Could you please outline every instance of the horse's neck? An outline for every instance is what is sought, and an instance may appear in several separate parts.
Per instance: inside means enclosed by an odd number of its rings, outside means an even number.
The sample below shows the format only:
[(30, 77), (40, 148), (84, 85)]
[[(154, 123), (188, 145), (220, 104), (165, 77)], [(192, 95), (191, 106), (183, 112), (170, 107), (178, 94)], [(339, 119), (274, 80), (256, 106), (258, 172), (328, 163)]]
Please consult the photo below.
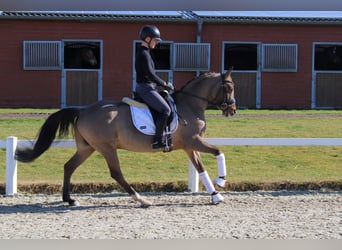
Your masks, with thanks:
[(212, 87), (210, 83), (204, 79), (200, 80), (201, 79), (197, 80), (190, 83), (182, 89), (181, 93), (178, 94), (176, 100), (177, 105), (183, 106), (181, 105), (183, 105), (187, 108), (191, 109), (194, 114), (195, 115), (201, 118), (205, 117), (204, 116), (204, 113), (208, 105), (209, 96), (212, 91)]

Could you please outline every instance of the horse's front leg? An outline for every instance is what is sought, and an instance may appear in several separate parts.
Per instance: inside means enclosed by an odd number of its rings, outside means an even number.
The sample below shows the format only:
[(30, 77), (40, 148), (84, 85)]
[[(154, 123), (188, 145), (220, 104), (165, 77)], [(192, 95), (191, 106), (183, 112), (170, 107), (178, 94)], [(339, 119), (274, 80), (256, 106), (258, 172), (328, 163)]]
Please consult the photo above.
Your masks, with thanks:
[(209, 175), (205, 169), (200, 157), (200, 153), (197, 151), (190, 151), (192, 152), (188, 152), (188, 155), (193, 164), (198, 172), (203, 184), (205, 187), (207, 192), (211, 195), (213, 204), (217, 204), (223, 201), (224, 199), (221, 194), (220, 194), (216, 191), (214, 186), (209, 176)]
[(195, 143), (193, 143), (193, 149), (200, 152), (207, 153), (214, 155), (216, 157), (217, 161), (218, 176), (214, 179), (215, 185), (216, 183), (219, 187), (224, 188), (226, 184), (226, 174), (227, 176), (226, 163), (225, 156), (223, 152), (219, 150), (219, 148), (204, 141), (202, 137), (199, 136), (195, 138)]
[(223, 152), (221, 152), (217, 155), (216, 155), (218, 171), (218, 177), (215, 178), (215, 182), (219, 187), (224, 188), (226, 184), (226, 176), (227, 172), (226, 169), (226, 165), (225, 156)]

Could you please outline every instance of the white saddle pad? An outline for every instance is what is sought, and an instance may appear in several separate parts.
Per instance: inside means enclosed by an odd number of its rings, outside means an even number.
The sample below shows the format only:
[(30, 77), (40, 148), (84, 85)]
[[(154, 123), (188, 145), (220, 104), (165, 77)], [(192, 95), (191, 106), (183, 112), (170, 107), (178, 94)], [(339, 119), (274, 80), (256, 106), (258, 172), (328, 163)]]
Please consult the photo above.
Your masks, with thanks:
[[(155, 129), (156, 129), (152, 115), (148, 107), (144, 104), (136, 101), (130, 98), (125, 97), (121, 100), (129, 105), (131, 111), (132, 121), (137, 130), (147, 135), (154, 135), (155, 133)], [(172, 133), (177, 130), (178, 124), (178, 119), (177, 112), (175, 112), (173, 119), (170, 125), (170, 132)], [(174, 102), (172, 99), (172, 105), (174, 106), (174, 110), (176, 110), (176, 107)], [(164, 133), (165, 135), (165, 130)]]

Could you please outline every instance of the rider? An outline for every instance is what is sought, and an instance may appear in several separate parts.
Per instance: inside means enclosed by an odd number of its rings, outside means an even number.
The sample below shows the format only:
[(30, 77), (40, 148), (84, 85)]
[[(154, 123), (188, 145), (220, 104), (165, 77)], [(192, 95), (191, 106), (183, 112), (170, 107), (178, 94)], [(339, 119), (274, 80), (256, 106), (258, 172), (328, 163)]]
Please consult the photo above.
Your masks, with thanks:
[(171, 111), (169, 106), (162, 96), (161, 96), (156, 88), (157, 85), (169, 90), (173, 90), (174, 88), (172, 84), (165, 81), (158, 76), (155, 71), (155, 66), (152, 58), (150, 54), (150, 49), (154, 49), (158, 42), (161, 41), (159, 29), (155, 26), (151, 25), (146, 25), (141, 28), (140, 33), (140, 38), (142, 42), (137, 52), (135, 64), (135, 68), (137, 76), (137, 85), (135, 90), (136, 92), (150, 108), (158, 112), (158, 118), (155, 120), (156, 130), (152, 145), (153, 149), (165, 148), (166, 144), (162, 141), (163, 132), (167, 125), (167, 121)]

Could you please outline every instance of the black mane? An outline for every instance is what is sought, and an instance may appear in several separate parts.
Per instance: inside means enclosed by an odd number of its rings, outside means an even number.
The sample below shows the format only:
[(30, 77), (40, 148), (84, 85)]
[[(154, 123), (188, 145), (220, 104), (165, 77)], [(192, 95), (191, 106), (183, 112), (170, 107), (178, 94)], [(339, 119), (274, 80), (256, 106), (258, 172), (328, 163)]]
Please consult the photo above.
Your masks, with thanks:
[(215, 75), (216, 74), (218, 73), (212, 72), (204, 72), (202, 73), (198, 76), (193, 77), (191, 80), (190, 80), (178, 90), (175, 92), (180, 92), (187, 86), (191, 83), (195, 81), (199, 81), (204, 78), (207, 77), (211, 77)]

